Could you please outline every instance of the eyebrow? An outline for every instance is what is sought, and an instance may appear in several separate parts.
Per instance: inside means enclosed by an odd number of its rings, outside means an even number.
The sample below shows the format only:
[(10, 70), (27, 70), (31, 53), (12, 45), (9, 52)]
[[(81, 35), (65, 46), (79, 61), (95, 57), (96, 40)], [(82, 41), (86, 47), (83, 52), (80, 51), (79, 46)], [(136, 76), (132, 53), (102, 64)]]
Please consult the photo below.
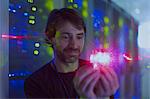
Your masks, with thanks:
[(84, 33), (79, 33), (76, 35), (84, 35)]
[[(62, 34), (66, 34), (69, 35), (73, 33), (66, 32), (62, 32)], [(84, 33), (77, 33), (77, 35), (84, 35)]]

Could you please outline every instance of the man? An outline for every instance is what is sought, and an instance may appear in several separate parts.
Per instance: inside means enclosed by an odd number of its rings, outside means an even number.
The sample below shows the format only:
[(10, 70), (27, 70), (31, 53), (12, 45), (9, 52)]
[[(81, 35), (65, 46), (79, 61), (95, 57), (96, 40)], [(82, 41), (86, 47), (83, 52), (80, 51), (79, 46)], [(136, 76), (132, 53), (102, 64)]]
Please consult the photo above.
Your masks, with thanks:
[(93, 98), (108, 97), (114, 94), (118, 87), (118, 83), (116, 74), (115, 73), (112, 69), (108, 68), (102, 68), (99, 70), (93, 69), (92, 64), (91, 64), (87, 61), (79, 59), (79, 57), (81, 53), (84, 46), (84, 42), (86, 34), (86, 30), (84, 22), (82, 18), (75, 10), (66, 8), (63, 8), (58, 10), (56, 9), (51, 12), (49, 16), (45, 33), (54, 50), (54, 59), (50, 62), (35, 72), (25, 80), (25, 93), (28, 99), (29, 98), (80, 98), (78, 97)]

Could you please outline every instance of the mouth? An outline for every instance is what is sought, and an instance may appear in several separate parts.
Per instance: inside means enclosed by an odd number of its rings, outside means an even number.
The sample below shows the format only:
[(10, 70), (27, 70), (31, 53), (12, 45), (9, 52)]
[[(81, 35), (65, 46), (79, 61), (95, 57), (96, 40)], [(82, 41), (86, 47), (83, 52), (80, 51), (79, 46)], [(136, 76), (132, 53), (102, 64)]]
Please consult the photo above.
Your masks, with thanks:
[(72, 57), (77, 56), (80, 54), (77, 52), (69, 52), (71, 53), (68, 52), (67, 54)]
[(68, 50), (64, 52), (68, 55), (68, 56), (73, 57), (79, 56), (79, 51), (78, 50), (74, 51), (72, 50)]

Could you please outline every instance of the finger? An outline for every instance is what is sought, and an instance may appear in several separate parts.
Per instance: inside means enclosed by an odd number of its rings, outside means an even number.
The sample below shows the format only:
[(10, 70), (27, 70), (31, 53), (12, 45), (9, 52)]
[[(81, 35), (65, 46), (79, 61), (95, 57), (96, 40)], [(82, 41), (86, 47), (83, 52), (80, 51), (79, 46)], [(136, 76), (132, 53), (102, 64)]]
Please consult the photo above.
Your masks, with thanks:
[(114, 71), (113, 69), (109, 68), (107, 68), (107, 69), (109, 73), (112, 78), (112, 80), (110, 80), (110, 84), (112, 89), (112, 91), (114, 94), (119, 87), (119, 84), (117, 75)]
[(112, 68), (108, 68), (108, 70), (111, 75), (113, 79), (113, 81), (115, 88), (118, 88), (119, 86), (119, 82), (118, 77), (116, 73)]
[(88, 70), (93, 69), (91, 70), (95, 70), (91, 67), (93, 66), (89, 66), (85, 65), (85, 66), (80, 67), (78, 71), (76, 73), (77, 77), (79, 75), (80, 76), (81, 75)]
[[(82, 79), (86, 79), (84, 78), (86, 77), (90, 74), (94, 72), (95, 72), (95, 70), (87, 67), (88, 68), (84, 68), (85, 70), (84, 72), (80, 72), (80, 74), (78, 70), (78, 72), (75, 76), (74, 79), (74, 83), (76, 87), (79, 87), (80, 83), (84, 80)], [(82, 68), (82, 69), (83, 69), (83, 68)]]
[[(93, 83), (93, 80), (95, 80), (96, 77), (98, 79), (99, 78), (99, 72), (98, 71), (96, 71), (86, 77), (81, 84), (81, 86), (83, 88), (84, 91), (86, 90), (88, 91), (88, 88), (87, 87), (89, 87), (90, 84)], [(83, 86), (83, 87), (82, 86)]]
[(89, 95), (91, 96), (88, 96), (93, 98), (97, 96), (96, 95), (94, 91), (94, 88), (99, 79), (99, 75), (98, 77), (99, 73), (98, 71), (95, 75), (97, 76), (93, 77), (90, 77), (93, 79), (89, 80), (89, 83), (87, 85), (85, 90), (87, 90)]
[(76, 86), (79, 86), (82, 81), (89, 75), (94, 72), (96, 71), (93, 70), (87, 70), (86, 72), (82, 72), (82, 74), (78, 75), (77, 74), (74, 78), (74, 82)]
[(102, 84), (101, 80), (99, 79), (97, 83), (96, 84), (95, 89), (94, 87), (94, 91), (98, 97), (103, 97), (104, 96), (104, 92), (105, 92), (103, 87)]
[(110, 69), (106, 68), (102, 68), (103, 72), (105, 77), (109, 83), (110, 89), (112, 89), (114, 85), (114, 84), (113, 81), (114, 83), (113, 79), (114, 81), (113, 77), (110, 72)]
[(89, 82), (90, 84), (92, 80), (93, 82), (94, 78), (99, 77), (97, 75), (99, 74), (95, 72), (98, 72), (96, 71), (93, 72), (85, 77), (80, 83), (80, 84), (75, 87), (76, 91), (82, 96), (89, 97), (95, 95), (91, 92), (90, 94), (89, 90), (87, 90), (88, 85), (89, 87)]
[(109, 92), (111, 88), (109, 87), (111, 87), (110, 84), (109, 79), (108, 81), (109, 76), (108, 78), (109, 74), (108, 76), (106, 69), (102, 68), (101, 69), (101, 73), (102, 71), (101, 77), (102, 87), (103, 87), (106, 94), (106, 96)]
[[(112, 74), (114, 75), (115, 74), (115, 72), (112, 72), (114, 70), (110, 68), (103, 68), (104, 75), (108, 82), (109, 82), (110, 89), (109, 89), (108, 94), (112, 95), (111, 94), (114, 94), (118, 88), (118, 86), (116, 86), (118, 83), (117, 81), (115, 81), (115, 79), (113, 78), (114, 76), (112, 76)], [(111, 74), (111, 73), (113, 73)], [(110, 72), (111, 72), (111, 73)]]

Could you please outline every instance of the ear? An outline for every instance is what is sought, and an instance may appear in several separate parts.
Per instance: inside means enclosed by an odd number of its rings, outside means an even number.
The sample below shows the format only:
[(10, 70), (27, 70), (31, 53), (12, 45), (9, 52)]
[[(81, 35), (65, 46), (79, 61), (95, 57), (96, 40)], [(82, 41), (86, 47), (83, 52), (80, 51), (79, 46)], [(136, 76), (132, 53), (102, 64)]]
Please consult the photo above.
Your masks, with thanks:
[(55, 37), (53, 37), (50, 39), (50, 43), (53, 45), (54, 45), (56, 41)]
[(50, 37), (51, 35), (50, 36), (48, 31), (46, 32), (45, 33), (47, 37), (47, 41), (51, 44), (53, 45), (55, 42), (55, 37)]

